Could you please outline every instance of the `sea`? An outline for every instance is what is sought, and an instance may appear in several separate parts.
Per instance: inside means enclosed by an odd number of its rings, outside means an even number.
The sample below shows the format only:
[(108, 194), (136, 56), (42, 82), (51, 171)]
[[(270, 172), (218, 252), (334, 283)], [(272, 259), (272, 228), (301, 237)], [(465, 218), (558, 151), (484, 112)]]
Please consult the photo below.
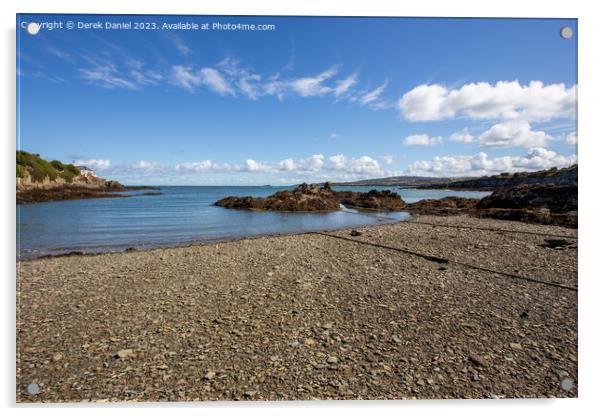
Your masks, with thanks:
[[(344, 209), (335, 212), (321, 213), (293, 212), (289, 213), (236, 210), (214, 206), (215, 201), (228, 196), (243, 196), (264, 197), (292, 187), (258, 186), (163, 186), (156, 190), (162, 195), (142, 195), (149, 190), (123, 192), (128, 198), (104, 198), (47, 202), (17, 206), (17, 258), (27, 259), (48, 255), (64, 254), (75, 251), (89, 253), (123, 251), (129, 247), (141, 250), (159, 247), (179, 246), (205, 242), (215, 242), (255, 236), (297, 233), (357, 227), (408, 220), (411, 214), (405, 212), (372, 212)], [(408, 204), (423, 199), (437, 199), (449, 196), (483, 198), (489, 192), (437, 190), (405, 189), (383, 186), (336, 186), (334, 190), (348, 190), (366, 192), (372, 189), (396, 191)]]

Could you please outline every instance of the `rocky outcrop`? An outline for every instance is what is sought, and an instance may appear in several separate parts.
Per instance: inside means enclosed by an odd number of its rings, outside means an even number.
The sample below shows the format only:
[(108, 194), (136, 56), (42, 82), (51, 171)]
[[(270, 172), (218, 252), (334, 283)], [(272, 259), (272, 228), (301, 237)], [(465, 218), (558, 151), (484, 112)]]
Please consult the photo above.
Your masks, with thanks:
[(509, 209), (544, 208), (556, 213), (560, 213), (577, 210), (578, 200), (578, 189), (576, 184), (562, 186), (540, 185), (523, 185), (496, 191), (480, 200), (476, 207), (480, 209), (498, 208)]
[(404, 209), (406, 204), (397, 193), (386, 191), (379, 191), (373, 190), (367, 193), (353, 192), (338, 192), (331, 190), (329, 186), (320, 187), (313, 185), (302, 184), (292, 190), (278, 192), (266, 198), (242, 197), (228, 197), (217, 201), (215, 205), (227, 208), (278, 211), (332, 211), (340, 209), (341, 204), (348, 207), (354, 208), (393, 211), (399, 211)]
[(244, 197), (227, 197), (216, 202), (215, 205), (226, 208), (257, 210), (282, 211), (333, 211), (339, 209), (339, 202), (334, 196), (332, 191), (326, 188), (319, 188), (315, 185), (311, 186), (306, 184), (303, 184), (294, 189), (278, 192), (266, 198), (257, 198), (248, 196)]
[(437, 200), (428, 199), (407, 205), (406, 209), (413, 213), (427, 215), (450, 215), (467, 214), (476, 217), (518, 221), (528, 223), (555, 225), (577, 228), (578, 223), (577, 206), (577, 185), (566, 186), (528, 185), (523, 185), (516, 187), (499, 190), (480, 200), (454, 197), (448, 197)]
[(335, 198), (343, 205), (350, 208), (368, 209), (384, 211), (400, 211), (406, 209), (406, 204), (397, 193), (386, 190), (382, 191), (372, 190), (366, 193), (358, 192), (343, 191), (339, 192), (333, 192)]

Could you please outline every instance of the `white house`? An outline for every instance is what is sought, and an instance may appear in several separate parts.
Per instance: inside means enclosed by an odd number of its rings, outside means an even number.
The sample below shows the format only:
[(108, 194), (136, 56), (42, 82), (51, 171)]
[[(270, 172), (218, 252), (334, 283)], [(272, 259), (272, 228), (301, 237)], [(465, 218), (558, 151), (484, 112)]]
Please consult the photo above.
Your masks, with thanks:
[(91, 169), (85, 166), (76, 166), (77, 169), (79, 169), (81, 175), (85, 177), (91, 176), (95, 176), (94, 171)]

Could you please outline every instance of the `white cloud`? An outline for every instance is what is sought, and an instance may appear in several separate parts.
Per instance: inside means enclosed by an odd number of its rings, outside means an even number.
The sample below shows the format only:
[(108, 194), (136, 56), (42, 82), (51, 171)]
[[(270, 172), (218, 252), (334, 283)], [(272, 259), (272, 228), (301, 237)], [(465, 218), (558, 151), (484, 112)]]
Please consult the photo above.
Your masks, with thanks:
[(565, 144), (569, 146), (576, 146), (578, 142), (578, 136), (576, 132), (571, 132), (565, 136)]
[(380, 174), (382, 171), (378, 162), (378, 161), (368, 156), (362, 156), (358, 158), (348, 158), (341, 154), (340, 154), (329, 157), (330, 169), (347, 173), (358, 174)]
[(135, 169), (146, 170), (150, 170), (157, 169), (161, 167), (161, 165), (157, 163), (140, 160), (131, 165), (131, 167)]
[(87, 160), (78, 160), (74, 162), (74, 165), (79, 166), (85, 166), (94, 170), (104, 170), (108, 169), (111, 165), (111, 161), (110, 160), (102, 159), (89, 159)]
[(546, 142), (552, 138), (543, 131), (532, 131), (529, 122), (518, 120), (512, 120), (496, 124), (486, 131), (479, 135), (478, 139), (481, 146), (488, 147), (501, 147), (520, 146), (529, 148), (545, 146)]
[(164, 78), (161, 74), (155, 71), (149, 71), (131, 70), (130, 75), (135, 82), (141, 85), (156, 85)]
[(333, 139), (337, 138), (339, 136), (335, 133), (331, 133), (329, 137)]
[(235, 95), (234, 91), (229, 83), (215, 68), (202, 68), (199, 73), (200, 78), (200, 82), (215, 92), (221, 95)]
[(278, 162), (278, 166), (279, 170), (286, 171), (293, 171), (295, 168), (295, 164), (293, 160), (294, 159), (289, 158)]
[(177, 51), (180, 55), (184, 56), (188, 55), (191, 51), (190, 47), (178, 36), (172, 33), (170, 37)]
[(359, 99), (360, 104), (365, 105), (373, 103), (378, 100), (380, 96), (384, 91), (387, 85), (387, 82), (385, 82), (380, 86), (378, 87), (373, 90), (367, 92), (360, 96)]
[(438, 144), (443, 140), (441, 136), (431, 137), (426, 134), (415, 134), (406, 137), (403, 141), (404, 145), (411, 145), (430, 146)]
[(470, 134), (466, 128), (462, 130), (454, 133), (449, 137), (452, 141), (464, 143), (469, 143), (474, 141), (474, 136)]
[(399, 109), (404, 118), (410, 121), (434, 121), (463, 116), (473, 119), (521, 119), (529, 121), (543, 121), (558, 117), (574, 117), (575, 106), (577, 99), (577, 86), (568, 88), (563, 84), (555, 84), (545, 85), (540, 81), (532, 81), (527, 85), (521, 85), (516, 81), (499, 81), (494, 85), (484, 82), (467, 84), (458, 89), (450, 89), (438, 84), (420, 85), (403, 95), (398, 102)]
[(384, 155), (380, 158), (386, 163), (384, 164), (391, 165), (393, 163), (394, 159), (395, 158), (391, 155)]
[(174, 85), (178, 86), (191, 92), (193, 92), (201, 83), (201, 79), (199, 75), (193, 71), (191, 67), (176, 65), (171, 68), (170, 81)]
[(302, 159), (297, 162), (297, 170), (303, 172), (309, 172), (321, 170), (324, 165), (324, 155), (320, 154), (315, 154), (305, 159)]
[(439, 120), (453, 116), (453, 112), (445, 108), (446, 97), (448, 93), (447, 89), (437, 84), (432, 85), (421, 85), (413, 89), (404, 95), (398, 102), (399, 108), (402, 114), (407, 120), (414, 121), (428, 121)]
[(188, 162), (175, 165), (175, 170), (184, 170), (198, 172), (203, 172), (211, 170), (214, 166), (210, 159), (198, 162)]
[(336, 81), (336, 85), (333, 92), (336, 98), (338, 98), (342, 96), (349, 91), (351, 87), (357, 83), (358, 73), (350, 74), (347, 78), (340, 80)]
[(321, 85), (324, 81), (334, 76), (337, 72), (336, 68), (331, 68), (313, 77), (300, 78), (290, 81), (290, 88), (300, 96), (305, 97), (321, 96), (335, 90), (331, 87)]
[(136, 89), (137, 85), (133, 82), (121, 76), (115, 66), (111, 64), (105, 64), (107, 65), (97, 66), (93, 68), (79, 69), (81, 78), (99, 86), (110, 89), (119, 88), (124, 88), (132, 90)]
[(246, 170), (250, 172), (265, 172), (272, 171), (275, 169), (271, 165), (255, 161), (254, 159), (247, 159), (245, 162), (245, 170)]
[(525, 156), (505, 156), (489, 159), (487, 154), (483, 152), (472, 155), (442, 156), (437, 156), (427, 161), (417, 161), (410, 165), (406, 173), (411, 175), (434, 176), (476, 176), (494, 174), (504, 172), (529, 171), (547, 169), (553, 167), (565, 167), (577, 163), (577, 155), (564, 156), (543, 148), (531, 148)]
[(175, 85), (192, 92), (199, 86), (204, 85), (211, 90), (221, 95), (235, 95), (235, 91), (227, 80), (222, 75), (218, 70), (209, 67), (201, 68), (200, 70), (196, 71), (189, 67), (176, 65), (171, 68), (171, 73), (170, 82)]

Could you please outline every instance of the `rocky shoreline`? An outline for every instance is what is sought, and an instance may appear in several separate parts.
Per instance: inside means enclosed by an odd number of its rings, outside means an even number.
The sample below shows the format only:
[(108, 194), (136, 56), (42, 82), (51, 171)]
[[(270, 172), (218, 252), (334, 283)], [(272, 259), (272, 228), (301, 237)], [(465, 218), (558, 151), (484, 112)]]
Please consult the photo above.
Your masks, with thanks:
[(234, 209), (261, 210), (293, 212), (298, 211), (332, 211), (340, 209), (341, 205), (350, 208), (383, 211), (406, 211), (416, 214), (443, 215), (444, 216), (465, 214), (481, 218), (491, 218), (541, 224), (559, 225), (574, 228), (578, 227), (577, 202), (577, 185), (523, 185), (499, 189), (483, 199), (475, 199), (456, 197), (448, 197), (440, 199), (429, 199), (407, 204), (396, 192), (372, 190), (368, 192), (333, 191), (327, 182), (324, 186), (302, 184), (291, 190), (278, 192), (266, 198), (242, 197), (227, 197), (215, 202), (216, 206)]
[[(258, 400), (577, 397), (577, 231), (561, 227), (458, 216), (417, 216), (408, 222), (329, 232), (260, 238), (149, 251), (39, 259), (17, 262), (17, 350), (16, 401), (22, 402)], [(560, 382), (571, 379), (573, 388), (563, 391)], [(26, 393), (30, 383), (40, 388), (37, 394)]]
[[(74, 184), (66, 184), (59, 186), (45, 188), (39, 187), (17, 190), (16, 195), (16, 205), (25, 204), (58, 201), (78, 199), (108, 198), (120, 198), (133, 196), (123, 194), (123, 192), (138, 190), (158, 190), (158, 187), (146, 186), (124, 186), (116, 182), (108, 182), (110, 184), (96, 187), (92, 186), (85, 186)], [(146, 192), (140, 195), (161, 195), (161, 192)]]

